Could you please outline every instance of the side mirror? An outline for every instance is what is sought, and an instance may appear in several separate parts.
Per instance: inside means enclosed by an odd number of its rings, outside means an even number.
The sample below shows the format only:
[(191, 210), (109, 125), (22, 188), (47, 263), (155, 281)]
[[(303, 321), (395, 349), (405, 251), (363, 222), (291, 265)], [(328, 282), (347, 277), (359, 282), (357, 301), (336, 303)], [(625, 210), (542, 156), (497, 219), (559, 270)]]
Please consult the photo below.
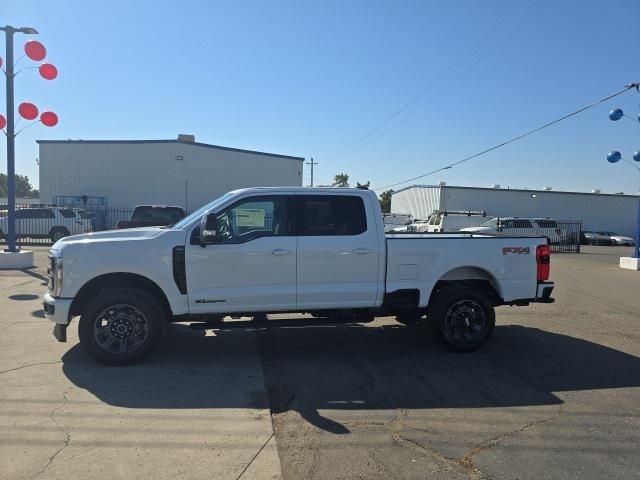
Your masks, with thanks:
[(200, 233), (200, 244), (203, 245), (217, 243), (216, 217), (212, 214), (211, 214), (203, 216), (201, 220)]

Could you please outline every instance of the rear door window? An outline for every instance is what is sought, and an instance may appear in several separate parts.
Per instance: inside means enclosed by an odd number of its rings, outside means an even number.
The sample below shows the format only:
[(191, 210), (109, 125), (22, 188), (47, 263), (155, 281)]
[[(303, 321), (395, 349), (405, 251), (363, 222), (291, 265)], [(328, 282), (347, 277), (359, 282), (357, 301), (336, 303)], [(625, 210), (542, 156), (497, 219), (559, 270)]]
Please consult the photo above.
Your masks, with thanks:
[(501, 220), (500, 225), (505, 229), (525, 229), (532, 228), (532, 225), (530, 221), (526, 219), (510, 219), (508, 220)]
[(74, 211), (70, 209), (59, 209), (60, 214), (65, 218), (75, 218), (75, 216), (76, 216)]
[(299, 236), (325, 236), (348, 235), (358, 235), (364, 233), (367, 229), (366, 213), (362, 198), (357, 196), (337, 195), (305, 195), (296, 197), (297, 210), (296, 221), (296, 230)]
[(52, 209), (46, 209), (30, 208), (28, 209), (22, 209), (16, 210), (16, 219), (52, 219), (56, 217)]
[(555, 220), (545, 219), (538, 219), (536, 222), (540, 228), (557, 228), (558, 226), (556, 221)]

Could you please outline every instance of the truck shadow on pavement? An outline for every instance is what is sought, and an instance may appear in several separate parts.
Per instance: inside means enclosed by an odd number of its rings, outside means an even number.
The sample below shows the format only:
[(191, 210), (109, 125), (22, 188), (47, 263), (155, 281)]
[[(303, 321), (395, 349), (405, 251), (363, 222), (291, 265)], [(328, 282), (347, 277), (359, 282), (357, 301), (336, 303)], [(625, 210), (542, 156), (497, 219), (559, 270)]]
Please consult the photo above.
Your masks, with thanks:
[(145, 363), (129, 367), (108, 367), (97, 364), (76, 344), (63, 357), (63, 372), (77, 386), (87, 390), (109, 405), (132, 408), (172, 409), (223, 408), (270, 408), (274, 414), (294, 410), (316, 427), (337, 434), (350, 432), (345, 426), (321, 415), (321, 410), (341, 410), (475, 408), (561, 404), (554, 392), (633, 387), (640, 387), (640, 358), (593, 342), (529, 327), (497, 326), (493, 337), (483, 349), (469, 354), (454, 354), (441, 349), (433, 334), (400, 326), (367, 327), (355, 326), (288, 328), (260, 331), (222, 331), (213, 336), (190, 330), (185, 325), (171, 325), (163, 348)]

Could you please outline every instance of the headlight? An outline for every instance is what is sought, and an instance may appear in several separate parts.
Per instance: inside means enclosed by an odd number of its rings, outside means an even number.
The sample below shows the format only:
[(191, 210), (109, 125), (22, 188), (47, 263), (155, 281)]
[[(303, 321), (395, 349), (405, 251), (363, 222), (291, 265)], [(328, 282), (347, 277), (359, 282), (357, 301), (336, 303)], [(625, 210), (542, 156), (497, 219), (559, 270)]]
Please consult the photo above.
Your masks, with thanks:
[(49, 257), (50, 264), (48, 273), (49, 279), (49, 289), (52, 296), (56, 297), (60, 296), (62, 290), (63, 284), (63, 259), (60, 255), (60, 257)]
[(63, 260), (61, 256), (60, 258), (56, 259), (56, 267), (55, 274), (56, 272), (55, 278), (53, 296), (56, 297), (60, 296), (62, 290), (63, 284)]

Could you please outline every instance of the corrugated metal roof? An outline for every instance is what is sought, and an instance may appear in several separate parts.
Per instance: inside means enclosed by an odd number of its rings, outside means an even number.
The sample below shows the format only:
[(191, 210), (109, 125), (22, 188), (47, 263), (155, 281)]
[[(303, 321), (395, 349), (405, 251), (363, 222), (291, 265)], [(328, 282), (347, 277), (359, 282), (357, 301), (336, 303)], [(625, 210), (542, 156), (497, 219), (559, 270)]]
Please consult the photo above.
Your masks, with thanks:
[(189, 142), (172, 139), (170, 140), (36, 140), (36, 143), (41, 144), (72, 144), (76, 143), (85, 144), (142, 144), (149, 143), (153, 144), (162, 143), (173, 143), (191, 145), (220, 150), (254, 154), (273, 157), (293, 159), (295, 160), (304, 161), (304, 157), (291, 156), (250, 150), (227, 147), (197, 142)]
[(443, 186), (439, 185), (413, 185), (394, 191), (394, 194), (414, 188), (431, 188), (454, 189), (480, 190), (492, 192), (517, 192), (540, 193), (554, 193), (578, 195), (601, 196), (626, 197), (637, 198), (639, 195), (627, 194), (595, 193), (589, 192), (578, 192), (570, 191), (552, 190), (530, 189), (505, 188), (478, 187), (447, 185)]

